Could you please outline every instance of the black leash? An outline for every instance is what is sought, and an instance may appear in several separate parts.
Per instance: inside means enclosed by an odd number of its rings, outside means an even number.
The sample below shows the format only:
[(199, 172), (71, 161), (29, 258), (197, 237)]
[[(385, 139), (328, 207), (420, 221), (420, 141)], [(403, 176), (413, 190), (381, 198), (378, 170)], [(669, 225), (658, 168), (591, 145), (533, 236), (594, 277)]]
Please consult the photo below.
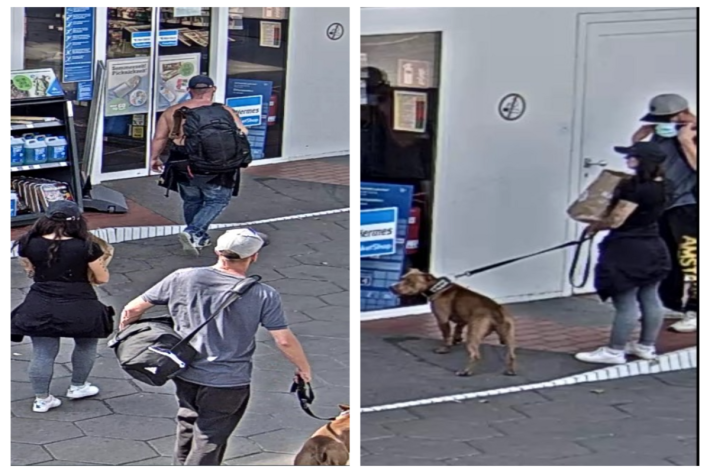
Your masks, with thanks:
[(292, 393), (296, 393), (302, 410), (308, 415), (315, 419), (327, 421), (332, 421), (336, 419), (335, 417), (325, 418), (317, 416), (311, 410), (310, 406), (315, 399), (315, 395), (310, 383), (306, 383), (299, 375), (292, 385), (290, 392)]
[[(579, 239), (567, 242), (563, 244), (527, 255), (513, 258), (496, 263), (474, 269), (455, 275), (453, 278), (458, 279), (463, 277), (467, 277), (494, 269), (537, 256), (562, 249), (575, 246), (576, 247), (572, 263), (568, 277), (571, 285), (576, 288), (580, 288), (586, 285), (591, 274), (592, 258), (592, 247), (594, 236), (590, 236), (584, 231)], [(574, 283), (574, 278), (583, 247), (585, 243), (588, 243), (588, 250), (587, 259), (582, 281), (578, 284)]]

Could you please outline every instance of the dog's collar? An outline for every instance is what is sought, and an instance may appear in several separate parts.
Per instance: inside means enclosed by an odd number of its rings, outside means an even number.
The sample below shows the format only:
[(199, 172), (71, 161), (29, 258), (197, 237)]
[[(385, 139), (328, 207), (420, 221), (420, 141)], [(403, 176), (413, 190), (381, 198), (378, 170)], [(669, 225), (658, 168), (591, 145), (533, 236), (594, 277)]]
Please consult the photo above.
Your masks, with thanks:
[(445, 277), (443, 277), (436, 280), (432, 286), (423, 292), (423, 294), (429, 301), (433, 300), (446, 290), (453, 286), (453, 282)]

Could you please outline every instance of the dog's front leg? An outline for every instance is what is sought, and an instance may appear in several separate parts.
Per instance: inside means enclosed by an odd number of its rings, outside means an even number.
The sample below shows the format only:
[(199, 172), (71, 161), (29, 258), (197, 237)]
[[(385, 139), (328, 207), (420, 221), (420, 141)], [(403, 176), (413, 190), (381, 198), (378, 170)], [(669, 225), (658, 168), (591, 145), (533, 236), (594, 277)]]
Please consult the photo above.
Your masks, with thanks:
[(463, 331), (467, 324), (463, 323), (456, 323), (453, 338), (453, 345), (457, 345), (463, 342)]
[(442, 334), (444, 345), (434, 350), (435, 353), (440, 354), (445, 354), (450, 352), (453, 343), (452, 339), (451, 328), (449, 322), (443, 322), (439, 321), (438, 324)]

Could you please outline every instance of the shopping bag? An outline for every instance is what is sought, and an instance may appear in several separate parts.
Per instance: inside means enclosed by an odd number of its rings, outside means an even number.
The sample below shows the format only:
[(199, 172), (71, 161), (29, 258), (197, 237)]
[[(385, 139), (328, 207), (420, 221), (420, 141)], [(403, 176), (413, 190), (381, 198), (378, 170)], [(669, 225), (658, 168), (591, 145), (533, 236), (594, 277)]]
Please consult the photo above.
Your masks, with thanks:
[(610, 206), (615, 194), (616, 190), (621, 183), (631, 177), (629, 174), (617, 171), (604, 170), (586, 189), (567, 210), (567, 213), (573, 220), (584, 223), (591, 223), (599, 221), (605, 218), (610, 210)]

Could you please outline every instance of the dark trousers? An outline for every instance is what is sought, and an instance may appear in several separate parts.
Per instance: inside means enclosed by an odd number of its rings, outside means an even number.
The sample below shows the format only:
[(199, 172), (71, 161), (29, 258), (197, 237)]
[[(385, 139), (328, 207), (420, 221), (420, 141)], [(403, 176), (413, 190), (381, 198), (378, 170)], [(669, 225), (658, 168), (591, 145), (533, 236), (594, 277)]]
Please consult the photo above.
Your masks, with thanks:
[(221, 464), (225, 454), (229, 437), (233, 433), (244, 414), (250, 397), (250, 387), (217, 388), (198, 385), (175, 378), (179, 408), (177, 418), (177, 436), (173, 464), (190, 466), (201, 465), (209, 465), (216, 466)]
[[(698, 234), (699, 230), (698, 205), (688, 205), (671, 209), (664, 213), (660, 222), (661, 234), (668, 247), (673, 259), (673, 269), (660, 286), (659, 293), (662, 302), (667, 308), (680, 312), (698, 312), (698, 306)], [(686, 277), (689, 282), (687, 297), (684, 305), (683, 300)]]

